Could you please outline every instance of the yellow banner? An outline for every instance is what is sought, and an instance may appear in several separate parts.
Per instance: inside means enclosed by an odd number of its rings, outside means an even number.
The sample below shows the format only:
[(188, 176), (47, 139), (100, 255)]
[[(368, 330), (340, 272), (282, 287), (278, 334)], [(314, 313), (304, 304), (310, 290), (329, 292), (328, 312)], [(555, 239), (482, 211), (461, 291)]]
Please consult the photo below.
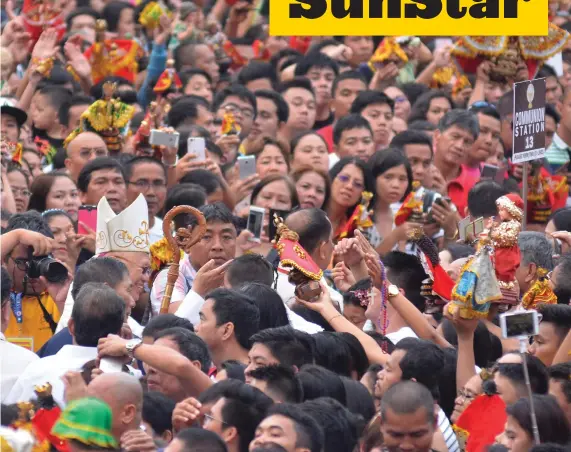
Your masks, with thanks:
[(347, 35), (394, 36), (406, 35), (427, 36), (480, 36), (484, 35), (545, 36), (548, 31), (548, 0), (275, 0), (271, 3), (270, 14), (270, 34), (276, 36), (343, 36)]

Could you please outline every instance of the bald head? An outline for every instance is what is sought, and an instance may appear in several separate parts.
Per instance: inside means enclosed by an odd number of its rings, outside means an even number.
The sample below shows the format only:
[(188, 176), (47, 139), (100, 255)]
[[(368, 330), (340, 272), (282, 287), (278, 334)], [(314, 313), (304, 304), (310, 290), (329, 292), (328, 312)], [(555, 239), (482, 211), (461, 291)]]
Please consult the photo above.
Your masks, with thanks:
[(66, 151), (67, 157), (65, 161), (65, 166), (73, 180), (77, 182), (77, 179), (81, 170), (90, 160), (94, 160), (95, 158), (108, 155), (108, 149), (103, 139), (98, 134), (91, 132), (82, 132), (72, 140), (68, 144)]
[(333, 250), (332, 237), (332, 226), (326, 214), (323, 210), (315, 208), (303, 209), (293, 213), (288, 216), (285, 223), (291, 230), (299, 233), (299, 243), (312, 257), (318, 266), (323, 269), (327, 268), (330, 262)]
[(99, 399), (105, 402), (111, 407), (113, 414), (113, 434), (118, 440), (124, 432), (139, 428), (142, 418), (143, 392), (141, 384), (136, 377), (123, 372), (117, 373), (105, 373), (93, 379), (88, 386), (88, 395)]

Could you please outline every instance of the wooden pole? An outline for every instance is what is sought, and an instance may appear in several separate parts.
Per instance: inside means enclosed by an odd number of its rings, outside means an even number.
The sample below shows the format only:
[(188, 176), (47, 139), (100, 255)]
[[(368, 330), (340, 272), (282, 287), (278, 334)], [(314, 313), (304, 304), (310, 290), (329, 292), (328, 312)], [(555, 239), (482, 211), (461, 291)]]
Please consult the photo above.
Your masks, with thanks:
[(526, 230), (527, 219), (528, 191), (528, 180), (529, 164), (527, 161), (523, 163), (522, 186), (522, 195), (524, 206), (522, 225), (522, 231)]

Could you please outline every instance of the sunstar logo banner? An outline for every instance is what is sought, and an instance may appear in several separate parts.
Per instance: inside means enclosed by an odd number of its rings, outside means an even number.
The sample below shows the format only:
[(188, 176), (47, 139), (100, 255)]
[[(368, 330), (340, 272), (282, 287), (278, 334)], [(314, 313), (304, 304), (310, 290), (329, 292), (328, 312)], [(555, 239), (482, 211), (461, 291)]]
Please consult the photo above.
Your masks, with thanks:
[(548, 31), (548, 0), (272, 0), (270, 10), (270, 35), (286, 36), (379, 35), (386, 36), (413, 35), (422, 36), (486, 36), (546, 36)]

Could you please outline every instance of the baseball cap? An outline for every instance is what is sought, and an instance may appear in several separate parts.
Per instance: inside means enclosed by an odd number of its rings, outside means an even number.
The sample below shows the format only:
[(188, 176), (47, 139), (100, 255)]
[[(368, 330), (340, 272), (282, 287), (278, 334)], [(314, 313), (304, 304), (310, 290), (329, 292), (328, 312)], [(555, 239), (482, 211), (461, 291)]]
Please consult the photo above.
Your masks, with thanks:
[(4, 97), (0, 97), (0, 113), (9, 115), (14, 117), (18, 123), (18, 126), (21, 127), (24, 125), (27, 120), (28, 116), (25, 111), (15, 106), (16, 104), (15, 100), (8, 98)]

